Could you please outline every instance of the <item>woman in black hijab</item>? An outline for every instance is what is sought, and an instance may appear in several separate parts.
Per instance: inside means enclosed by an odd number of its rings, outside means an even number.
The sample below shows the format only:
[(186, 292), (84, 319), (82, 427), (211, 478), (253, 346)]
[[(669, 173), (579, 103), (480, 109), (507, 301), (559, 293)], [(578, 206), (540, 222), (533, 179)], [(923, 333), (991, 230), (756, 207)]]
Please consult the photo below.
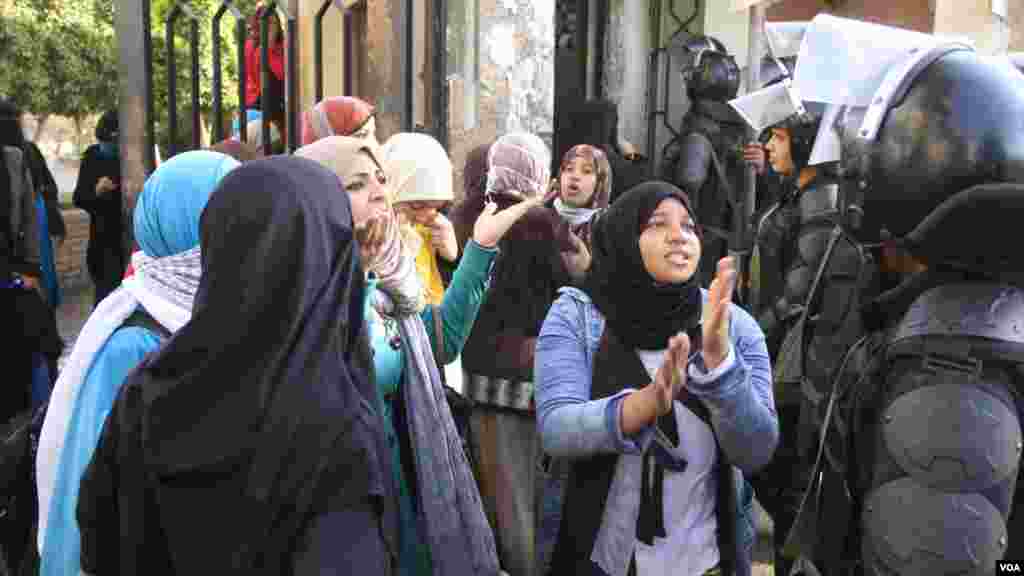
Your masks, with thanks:
[(368, 361), (363, 314), (364, 286), (348, 196), (337, 176), (308, 159), (275, 157), (247, 163), (224, 178), (205, 209), (201, 221), (202, 276), (191, 321), (125, 383), (106, 423), (100, 443), (82, 483), (78, 508), (84, 572), (95, 574), (388, 574), (394, 553), (394, 501), (376, 395), (364, 370)]
[(110, 110), (101, 116), (95, 131), (97, 142), (86, 150), (83, 156), (73, 197), (74, 205), (88, 213), (90, 218), (90, 233), (87, 251), (87, 266), (95, 287), (95, 303), (99, 302), (119, 286), (127, 266), (127, 254), (124, 248), (124, 236), (120, 168), (118, 114), (116, 110)]
[(699, 575), (717, 568), (726, 575), (749, 573), (748, 527), (736, 526), (746, 517), (736, 498), (746, 499), (746, 486), (733, 467), (747, 473), (766, 465), (779, 438), (764, 336), (751, 316), (730, 302), (736, 267), (728, 257), (719, 262), (718, 273), (709, 291), (700, 288), (695, 275), (701, 256), (701, 238), (685, 193), (667, 182), (647, 182), (627, 191), (593, 222), (591, 241), (593, 260), (582, 290), (565, 288), (548, 313), (537, 342), (535, 367), (538, 423), (545, 451), (556, 457), (573, 458), (551, 573), (611, 576), (676, 574)]

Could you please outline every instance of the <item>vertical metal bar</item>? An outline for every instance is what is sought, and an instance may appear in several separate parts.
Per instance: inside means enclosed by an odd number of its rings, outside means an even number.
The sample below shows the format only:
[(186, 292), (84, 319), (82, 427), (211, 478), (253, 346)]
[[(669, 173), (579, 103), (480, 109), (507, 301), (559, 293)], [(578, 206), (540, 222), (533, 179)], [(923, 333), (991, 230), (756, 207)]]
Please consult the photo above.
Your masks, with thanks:
[(584, 94), (584, 98), (586, 98), (588, 77), (587, 72), (587, 66), (589, 42), (588, 34), (589, 28), (589, 0), (576, 0), (576, 14), (575, 45), (579, 78), (581, 82)]
[[(269, 32), (270, 18), (273, 14), (277, 3), (272, 1), (265, 5), (264, 10), (260, 17), (260, 30), (261, 44), (260, 48), (261, 102), (261, 109), (262, 113), (261, 122), (262, 139), (264, 154), (268, 156), (272, 155), (271, 132), (270, 128), (269, 115), (271, 102), (268, 90), (271, 74), (269, 58)], [(246, 130), (243, 125), (242, 130)]]
[(447, 50), (447, 21), (448, 13), (446, 0), (433, 0), (432, 13), (433, 49), (433, 88), (431, 92), (432, 100), (432, 114), (434, 122), (434, 136), (443, 147), (447, 150), (449, 137), (448, 114)]
[(325, 0), (321, 5), (315, 14), (314, 21), (314, 66), (315, 88), (315, 97), (317, 103), (323, 100), (323, 20), (327, 10), (331, 6), (332, 0)]
[(650, 16), (651, 36), (653, 47), (648, 64), (648, 84), (647, 99), (648, 121), (647, 148), (649, 165), (648, 170), (651, 175), (656, 174), (656, 156), (655, 151), (657, 143), (657, 99), (659, 91), (658, 72), (659, 57), (661, 52), (661, 10), (662, 0), (650, 0)]
[(415, 88), (414, 81), (415, 76), (414, 51), (415, 36), (414, 15), (415, 0), (401, 0), (401, 20), (402, 24), (401, 45), (401, 84), (402, 103), (401, 126), (403, 131), (409, 132), (413, 131), (415, 121), (414, 112)]
[(354, 21), (354, 17), (350, 9), (346, 9), (344, 13), (344, 51), (343, 74), (344, 88), (343, 92), (345, 96), (354, 96), (353, 68), (354, 64), (354, 51), (355, 47), (354, 36), (355, 32)]
[(295, 15), (289, 14), (287, 26), (287, 55), (286, 84), (287, 96), (286, 100), (287, 112), (287, 146), (289, 153), (294, 153), (298, 147), (298, 80), (297, 76), (298, 56), (298, 23)]
[(237, 51), (237, 57), (239, 73), (238, 89), (239, 111), (239, 120), (240, 132), (239, 137), (242, 142), (247, 142), (246, 118), (247, 116), (246, 109), (247, 81), (246, 44), (247, 30), (246, 21), (241, 13), (237, 13), (236, 33)]
[(192, 139), (193, 149), (197, 150), (201, 148), (201, 124), (200, 91), (199, 22), (197, 18), (193, 15), (190, 26), (191, 56), (192, 112), (192, 129), (193, 135)]
[(177, 152), (177, 102), (176, 63), (174, 45), (174, 25), (179, 10), (178, 6), (174, 6), (168, 14), (165, 27), (165, 39), (167, 55), (167, 71), (168, 127), (169, 133), (168, 158), (174, 156)]
[[(756, 207), (757, 185), (757, 171), (752, 165), (748, 165), (746, 171), (745, 186), (742, 210), (734, 210), (734, 214), (740, 212), (734, 223), (735, 242), (741, 259), (737, 264), (740, 280), (737, 284), (740, 300), (751, 311), (756, 310), (751, 307), (760, 303), (752, 301), (750, 270), (750, 254), (746, 252), (755, 243), (753, 220)], [(747, 89), (748, 93), (758, 89), (760, 82), (761, 60), (765, 19), (765, 9), (763, 5), (756, 5), (750, 8), (750, 23), (747, 62)], [(749, 130), (749, 141), (754, 142), (758, 136)]]
[(213, 58), (213, 120), (213, 142), (223, 141), (223, 105), (222, 82), (221, 35), (220, 25), (222, 17), (226, 10), (226, 5), (222, 2), (213, 17), (211, 26)]
[[(155, 127), (153, 71), (152, 60), (153, 56), (151, 22), (151, 0), (141, 0), (142, 24), (143, 56), (143, 79), (145, 94), (145, 119), (144, 160), (145, 170), (147, 174), (155, 170)], [(124, 5), (119, 8), (124, 9)]]

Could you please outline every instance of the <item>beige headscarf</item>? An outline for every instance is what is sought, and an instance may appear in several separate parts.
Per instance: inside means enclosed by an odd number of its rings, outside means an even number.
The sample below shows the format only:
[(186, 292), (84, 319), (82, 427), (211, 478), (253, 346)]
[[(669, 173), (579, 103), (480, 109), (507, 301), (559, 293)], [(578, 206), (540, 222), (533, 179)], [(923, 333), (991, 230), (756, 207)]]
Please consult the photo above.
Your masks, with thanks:
[(438, 141), (429, 135), (420, 133), (398, 133), (389, 138), (382, 147), (382, 157), (392, 188), (393, 202), (430, 201), (452, 202), (454, 198), (453, 187), (453, 167), (447, 153)]
[[(398, 217), (391, 206), (389, 200), (390, 219), (380, 248), (374, 255), (372, 261), (363, 263), (367, 270), (372, 272), (378, 277), (379, 287), (391, 297), (395, 304), (397, 316), (418, 313), (426, 306), (424, 292), (415, 267), (414, 252), (404, 245), (404, 240), (409, 234), (404, 233)], [(298, 149), (295, 155), (315, 161), (335, 172), (344, 182), (355, 170), (355, 161), (359, 154), (366, 154), (380, 167), (382, 167), (379, 147), (369, 140), (338, 136), (330, 136)]]

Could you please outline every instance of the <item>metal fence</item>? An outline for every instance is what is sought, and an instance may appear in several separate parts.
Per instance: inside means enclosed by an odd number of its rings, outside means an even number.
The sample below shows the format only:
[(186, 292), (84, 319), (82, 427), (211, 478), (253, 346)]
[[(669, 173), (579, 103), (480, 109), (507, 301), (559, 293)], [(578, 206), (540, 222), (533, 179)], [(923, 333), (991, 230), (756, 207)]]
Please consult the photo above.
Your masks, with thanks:
[[(259, 14), (261, 99), (258, 107), (264, 111), (262, 126), (262, 146), (265, 154), (273, 154), (273, 143), (271, 139), (271, 116), (276, 114), (274, 96), (265, 88), (271, 85), (273, 73), (270, 58), (270, 33), (271, 21), (275, 15), (283, 23), (285, 54), (283, 104), (287, 152), (293, 152), (298, 146), (299, 116), (298, 87), (298, 26), (297, 15), (290, 12), (285, 2), (268, 0)], [(192, 149), (201, 147), (200, 62), (200, 16), (183, 0), (175, 3), (167, 14), (165, 28), (168, 104), (167, 116), (169, 140), (168, 157), (178, 153), (178, 133), (179, 95), (177, 72), (177, 57), (174, 46), (178, 25), (184, 19), (188, 21), (188, 34), (191, 74)], [(225, 82), (221, 50), (221, 28), (224, 15), (230, 14), (235, 22), (236, 51), (238, 60), (236, 85), (239, 101), (239, 139), (244, 142), (248, 140), (245, 120), (247, 116), (246, 87), (248, 79), (246, 66), (247, 16), (230, 0), (221, 0), (211, 18), (212, 44), (213, 140), (219, 141), (225, 138), (223, 93)], [(148, 117), (154, 118), (152, 84), (149, 80), (147, 88)], [(147, 42), (146, 69), (152, 73), (152, 44)], [(147, 129), (149, 142), (155, 141), (154, 124), (151, 120)], [(144, 9), (148, 18), (148, 1)]]
[[(122, 70), (136, 76), (128, 80), (145, 87), (145, 138), (147, 149), (143, 155), (146, 172), (152, 172), (156, 164), (156, 117), (166, 118), (169, 138), (167, 158), (184, 151), (178, 140), (180, 107), (187, 97), (191, 105), (192, 135), (189, 149), (198, 149), (202, 142), (200, 27), (205, 18), (188, 0), (177, 0), (165, 16), (164, 35), (167, 64), (167, 112), (155, 110), (153, 51), (151, 29), (151, 0), (122, 0), (139, 4), (130, 18), (141, 21), (143, 53), (141, 67), (122, 62)], [(301, 125), (298, 81), (298, 15), (290, 12), (288, 0), (266, 0), (259, 15), (261, 100), (258, 107), (263, 111), (262, 146), (265, 154), (273, 153), (270, 119), (282, 121), (286, 140), (286, 153), (294, 152), (299, 145)], [(220, 0), (210, 19), (212, 35), (212, 135), (214, 142), (226, 138), (224, 90), (235, 88), (238, 96), (239, 140), (248, 141), (246, 87), (249, 80), (246, 61), (249, 18), (233, 0)], [(341, 0), (323, 0), (313, 18), (314, 87), (316, 102), (324, 99), (324, 19), (332, 7), (341, 12), (344, 24), (343, 93), (354, 95), (355, 41), (352, 3)], [(429, 131), (445, 146), (448, 142), (448, 101), (445, 59), (447, 4), (446, 0), (432, 0), (434, 12), (430, 24), (430, 40), (434, 54), (430, 108), (433, 121)], [(399, 0), (398, 11), (402, 33), (399, 38), (402, 67), (399, 86), (402, 130), (413, 130), (415, 70), (412, 65), (415, 45), (413, 7), (423, 5), (416, 0)], [(270, 27), (274, 14), (283, 25), (285, 48), (283, 111), (270, 109), (278, 102), (268, 89), (274, 73), (270, 61)], [(221, 31), (226, 14), (234, 22), (237, 65), (236, 79), (227, 78), (223, 64)], [(189, 91), (186, 97), (177, 75), (179, 63), (173, 40), (182, 37), (188, 41)]]

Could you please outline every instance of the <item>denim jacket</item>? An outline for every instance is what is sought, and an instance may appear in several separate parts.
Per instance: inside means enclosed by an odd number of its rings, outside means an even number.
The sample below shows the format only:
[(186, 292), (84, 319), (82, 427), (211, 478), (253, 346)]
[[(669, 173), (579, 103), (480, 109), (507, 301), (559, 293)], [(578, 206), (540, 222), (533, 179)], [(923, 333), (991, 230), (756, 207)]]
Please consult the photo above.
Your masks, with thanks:
[[(538, 425), (544, 450), (555, 457), (579, 458), (596, 453), (641, 454), (653, 439), (653, 430), (649, 428), (632, 437), (623, 436), (620, 422), (621, 402), (633, 389), (626, 389), (612, 397), (590, 400), (592, 365), (606, 322), (587, 294), (575, 288), (563, 288), (548, 313), (537, 342), (535, 362), (536, 398)], [(730, 461), (747, 477), (770, 462), (778, 441), (779, 429), (772, 391), (770, 362), (763, 334), (755, 320), (745, 311), (733, 304), (730, 315), (730, 349), (723, 365), (708, 373), (704, 368), (702, 355), (696, 355), (688, 370), (687, 389), (707, 406), (718, 441)], [(751, 498), (745, 482), (739, 487), (741, 508)], [(741, 533), (752, 529), (750, 518), (743, 518)], [(737, 568), (750, 563), (749, 555), (737, 563)], [(702, 297), (705, 302), (709, 294), (702, 289)], [(753, 541), (752, 532), (744, 537)]]

